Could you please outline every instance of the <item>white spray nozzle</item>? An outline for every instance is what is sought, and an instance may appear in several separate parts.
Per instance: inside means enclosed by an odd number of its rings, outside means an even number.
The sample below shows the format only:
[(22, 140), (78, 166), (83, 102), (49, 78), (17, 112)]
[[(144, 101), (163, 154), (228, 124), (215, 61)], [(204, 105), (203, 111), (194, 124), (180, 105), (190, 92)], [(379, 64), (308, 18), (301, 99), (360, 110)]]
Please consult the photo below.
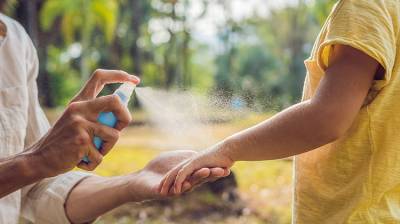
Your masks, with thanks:
[(119, 96), (122, 102), (126, 105), (127, 105), (130, 98), (133, 92), (136, 87), (136, 85), (132, 83), (128, 82), (124, 83), (113, 93)]

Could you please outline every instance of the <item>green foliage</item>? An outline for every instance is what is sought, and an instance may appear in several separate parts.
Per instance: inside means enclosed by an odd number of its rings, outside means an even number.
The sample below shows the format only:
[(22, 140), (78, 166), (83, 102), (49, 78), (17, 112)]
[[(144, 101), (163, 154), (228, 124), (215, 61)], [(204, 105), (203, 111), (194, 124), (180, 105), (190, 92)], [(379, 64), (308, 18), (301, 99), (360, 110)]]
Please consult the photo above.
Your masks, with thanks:
[(213, 56), (209, 53), (209, 49), (203, 45), (199, 45), (194, 48), (192, 52), (197, 52), (192, 56), (193, 60), (191, 68), (191, 74), (193, 74), (191, 78), (192, 79), (191, 88), (198, 92), (203, 93), (213, 88), (214, 82), (215, 67), (214, 60)]
[(270, 110), (279, 109), (295, 102), (300, 99), (303, 81), (306, 73), (303, 62), (308, 56), (311, 50), (312, 43), (320, 26), (315, 21), (312, 10), (313, 5), (305, 5), (300, 2), (299, 5), (282, 7), (271, 11), (269, 16), (265, 17), (259, 17), (255, 16), (240, 22), (226, 22), (227, 26), (223, 27), (220, 32), (220, 40), (224, 50), (218, 56), (216, 60), (217, 67), (216, 80), (216, 85), (218, 90), (225, 92), (228, 97), (238, 95), (245, 99), (249, 106), (257, 105), (265, 110)]
[[(71, 0), (67, 1), (45, 0), (40, 9), (40, 33), (50, 37), (44, 40), (39, 40), (42, 52), (40, 61), (47, 64), (41, 68), (53, 68), (48, 70), (53, 97), (56, 105), (64, 105), (67, 100), (62, 98), (72, 96), (79, 85), (76, 74), (80, 73), (80, 86), (95, 68), (121, 69), (141, 76), (142, 85), (161, 88), (192, 89), (205, 94), (213, 92), (231, 99), (236, 98), (244, 99), (248, 106), (266, 110), (278, 110), (300, 100), (305, 72), (303, 61), (308, 57), (314, 40), (324, 20), (336, 1), (328, 0), (299, 1), (295, 4), (269, 9), (268, 15), (255, 15), (239, 19), (235, 18), (232, 9), (232, 1), (226, 0), (213, 1), (205, 0), (195, 1), (201, 6), (196, 16), (190, 14), (190, 6), (196, 3), (192, 0), (176, 0), (172, 1), (160, 0)], [(217, 26), (215, 39), (205, 41), (198, 38), (199, 33), (194, 32), (197, 22), (207, 15), (209, 5), (220, 6), (223, 22)], [(80, 47), (72, 56), (70, 49), (72, 45)], [(68, 56), (66, 60), (59, 60), (60, 55)]]
[(105, 40), (108, 42), (112, 41), (117, 21), (118, 13), (118, 6), (116, 0), (71, 0), (67, 1), (51, 0), (46, 0), (40, 14), (41, 27), (46, 31), (50, 30), (56, 22), (57, 18), (61, 17), (61, 28), (66, 44), (72, 44), (78, 35), (77, 41), (81, 44), (82, 50), (80, 60), (80, 69), (82, 81), (85, 81), (88, 77), (92, 67), (90, 58), (91, 54), (90, 47), (91, 37), (95, 30), (96, 29), (100, 29), (105, 36)]
[(322, 25), (332, 8), (333, 6), (337, 1), (338, 0), (315, 0), (314, 4), (312, 9), (315, 17), (318, 22)]
[(40, 19), (42, 28), (46, 31), (50, 30), (55, 23), (57, 18), (61, 17), (61, 27), (65, 41), (68, 43), (74, 42), (76, 36), (81, 32), (86, 32), (91, 33), (95, 28), (99, 28), (105, 35), (108, 42), (112, 41), (117, 21), (118, 13), (118, 6), (117, 1), (113, 0), (70, 0), (66, 1), (52, 0), (46, 0), (44, 5), (40, 13)]
[(11, 14), (15, 11), (15, 7), (17, 4), (17, 0), (0, 0), (0, 6), (4, 8), (1, 8), (0, 10), (3, 10), (5, 14)]
[(72, 68), (71, 63), (64, 58), (68, 55), (62, 50), (54, 46), (49, 46), (48, 51), (49, 57), (47, 65), (47, 70), (50, 75), (51, 79), (50, 86), (51, 93), (53, 96), (54, 103), (57, 105), (61, 105), (63, 106), (67, 104), (75, 94), (79, 90), (80, 86), (79, 72)]

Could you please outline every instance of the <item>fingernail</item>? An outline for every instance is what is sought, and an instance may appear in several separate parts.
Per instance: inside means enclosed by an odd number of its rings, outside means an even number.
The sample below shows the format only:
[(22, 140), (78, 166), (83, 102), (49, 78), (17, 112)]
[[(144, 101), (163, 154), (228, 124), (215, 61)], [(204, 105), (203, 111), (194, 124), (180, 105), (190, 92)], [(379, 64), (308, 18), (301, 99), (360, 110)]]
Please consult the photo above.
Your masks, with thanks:
[(141, 80), (139, 80), (141, 79), (135, 76), (131, 75), (130, 77), (129, 75), (129, 79), (136, 84), (136, 85), (140, 83)]

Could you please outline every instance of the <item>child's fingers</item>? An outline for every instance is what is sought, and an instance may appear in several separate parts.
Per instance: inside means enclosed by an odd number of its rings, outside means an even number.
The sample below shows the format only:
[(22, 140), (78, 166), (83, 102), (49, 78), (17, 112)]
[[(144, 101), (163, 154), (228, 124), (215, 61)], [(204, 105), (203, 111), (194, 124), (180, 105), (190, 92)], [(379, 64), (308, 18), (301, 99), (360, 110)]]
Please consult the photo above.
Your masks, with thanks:
[(188, 179), (189, 183), (192, 183), (190, 184), (195, 185), (200, 182), (204, 179), (210, 176), (211, 172), (209, 168), (201, 168), (193, 173)]
[(223, 168), (218, 167), (214, 168), (211, 168), (210, 171), (210, 176), (208, 178), (204, 179), (204, 182), (213, 182), (221, 178), (226, 177), (226, 170)]
[(174, 182), (175, 178), (177, 175), (182, 166), (183, 165), (180, 165), (173, 169), (169, 172), (167, 174), (162, 182), (162, 185), (160, 193), (163, 196), (167, 196), (169, 192), (169, 191), (172, 186)]
[(205, 180), (208, 182), (213, 182), (223, 177), (224, 177), (225, 172), (224, 168), (219, 168), (219, 167), (217, 168), (211, 168), (210, 172), (211, 172), (210, 176)]
[(176, 176), (174, 184), (174, 188), (175, 194), (180, 194), (182, 189), (182, 185), (184, 181), (185, 181), (187, 177), (193, 173), (195, 169), (194, 168), (191, 164), (190, 162), (189, 164), (187, 164), (180, 169)]
[(210, 176), (211, 172), (209, 168), (201, 168), (193, 173), (192, 175), (187, 178), (187, 181), (194, 187), (201, 184), (205, 182), (206, 179)]
[[(198, 185), (209, 182), (213, 182), (219, 179), (227, 176), (231, 173), (229, 168), (224, 168), (216, 167), (214, 168), (202, 168), (196, 171), (185, 181), (184, 182), (182, 186), (182, 193), (186, 192), (191, 190)], [(170, 190), (170, 194), (174, 192)]]
[[(222, 168), (216, 167), (218, 168), (202, 168), (199, 170), (198, 170), (192, 175), (188, 178), (189, 184), (190, 182), (193, 186), (193, 187), (210, 181), (210, 178), (214, 178), (215, 176), (219, 176), (224, 173), (224, 169)], [(207, 175), (204, 174), (208, 173), (207, 174)], [(203, 172), (205, 173), (200, 173)]]

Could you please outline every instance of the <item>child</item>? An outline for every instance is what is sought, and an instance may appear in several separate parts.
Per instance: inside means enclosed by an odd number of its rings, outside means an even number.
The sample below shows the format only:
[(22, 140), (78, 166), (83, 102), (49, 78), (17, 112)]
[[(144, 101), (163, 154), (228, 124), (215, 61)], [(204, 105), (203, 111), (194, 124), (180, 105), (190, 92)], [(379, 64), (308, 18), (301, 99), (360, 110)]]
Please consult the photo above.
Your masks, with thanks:
[(400, 143), (398, 131), (400, 127), (400, 86), (398, 54), (400, 20), (399, 22), (400, 4), (397, 0), (340, 0), (335, 6), (322, 29), (316, 41), (310, 57), (305, 63), (308, 72), (305, 81), (303, 96), (303, 101), (279, 113), (273, 117), (255, 126), (229, 137), (171, 170), (160, 184), (161, 194), (168, 194), (170, 190), (177, 194), (182, 193), (182, 185), (193, 172), (204, 167), (231, 167), (235, 161), (247, 161), (279, 159), (296, 155), (295, 160), (295, 177), (293, 222), (310, 224), (321, 223), (400, 223)]

